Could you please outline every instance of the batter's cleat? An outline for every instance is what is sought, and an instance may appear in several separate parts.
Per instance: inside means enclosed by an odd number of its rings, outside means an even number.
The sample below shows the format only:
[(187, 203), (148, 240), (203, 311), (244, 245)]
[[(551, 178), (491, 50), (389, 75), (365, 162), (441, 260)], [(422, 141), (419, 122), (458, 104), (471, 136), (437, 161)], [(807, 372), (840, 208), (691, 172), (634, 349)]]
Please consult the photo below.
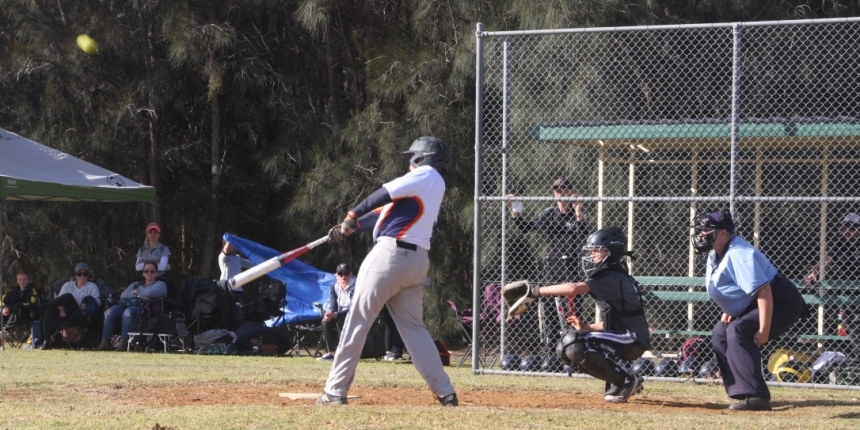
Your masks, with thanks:
[(457, 407), (459, 404), (456, 392), (451, 394), (437, 397), (437, 399), (443, 407)]
[(769, 399), (760, 397), (748, 397), (750, 398), (737, 400), (729, 406), (729, 409), (735, 411), (769, 411), (772, 409), (770, 404)]
[(633, 379), (627, 382), (624, 387), (616, 388), (615, 392), (605, 395), (605, 402), (616, 403), (626, 403), (630, 397), (641, 392), (643, 388), (643, 378), (638, 375), (633, 375)]
[(316, 404), (320, 405), (333, 406), (338, 406), (347, 405), (347, 398), (345, 397), (331, 395), (325, 392), (321, 396), (316, 399)]

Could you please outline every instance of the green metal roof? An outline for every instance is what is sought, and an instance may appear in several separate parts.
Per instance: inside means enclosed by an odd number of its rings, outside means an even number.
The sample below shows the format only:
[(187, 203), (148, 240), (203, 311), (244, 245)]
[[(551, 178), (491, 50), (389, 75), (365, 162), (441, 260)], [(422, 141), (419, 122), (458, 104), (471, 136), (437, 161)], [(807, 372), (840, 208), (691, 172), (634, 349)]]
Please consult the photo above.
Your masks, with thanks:
[[(629, 123), (625, 124), (591, 125), (537, 125), (531, 130), (533, 140), (602, 140), (625, 139), (669, 139), (692, 138), (729, 138), (731, 134), (731, 123), (690, 123), (646, 124)], [(805, 123), (787, 122), (777, 123), (744, 123), (739, 125), (739, 136), (743, 138), (760, 137), (820, 137), (843, 136), (860, 136), (860, 123), (809, 122)]]

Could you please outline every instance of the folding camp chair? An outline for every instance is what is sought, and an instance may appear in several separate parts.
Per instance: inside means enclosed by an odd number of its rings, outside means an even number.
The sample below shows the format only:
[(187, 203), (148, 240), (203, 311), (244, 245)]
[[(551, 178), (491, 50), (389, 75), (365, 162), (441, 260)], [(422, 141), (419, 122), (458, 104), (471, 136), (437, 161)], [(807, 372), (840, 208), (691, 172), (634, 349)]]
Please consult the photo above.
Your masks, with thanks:
[[(473, 348), (472, 332), (473, 326), (473, 318), (470, 314), (470, 312), (465, 311), (463, 312), (459, 311), (457, 305), (452, 301), (448, 300), (447, 302), (451, 310), (452, 315), (459, 323), (462, 329), (463, 336), (467, 343), (467, 350), (472, 352)], [(468, 353), (464, 353), (457, 367), (462, 367), (466, 359), (469, 355)], [(480, 365), (483, 366), (483, 361), (478, 352), (477, 356)]]
[(7, 317), (4, 317), (2, 330), (7, 347), (20, 347), (28, 341), (31, 335), (32, 319), (24, 317), (20, 315), (12, 314)]
[[(85, 304), (79, 304), (76, 310), (60, 316), (51, 327), (42, 326), (42, 330), (45, 335), (45, 341), (51, 341), (56, 345), (62, 344), (71, 349), (90, 349), (96, 346), (100, 337), (101, 325), (103, 321), (103, 309), (110, 299), (112, 291), (104, 280), (100, 279), (94, 282), (101, 287), (98, 288), (108, 293), (106, 297), (102, 298), (97, 305), (93, 306), (92, 312), (87, 314), (84, 310)], [(69, 279), (60, 279), (52, 284), (53, 298), (57, 298), (63, 286)], [(88, 297), (84, 300), (89, 303), (88, 299), (93, 299)]]
[[(292, 324), (292, 330), (296, 332), (294, 336), (295, 342), (286, 355), (291, 355), (300, 356), (302, 348), (306, 352), (308, 356), (315, 358), (321, 356), (325, 343), (325, 337), (320, 319), (294, 324)], [(315, 345), (312, 353), (309, 344)]]

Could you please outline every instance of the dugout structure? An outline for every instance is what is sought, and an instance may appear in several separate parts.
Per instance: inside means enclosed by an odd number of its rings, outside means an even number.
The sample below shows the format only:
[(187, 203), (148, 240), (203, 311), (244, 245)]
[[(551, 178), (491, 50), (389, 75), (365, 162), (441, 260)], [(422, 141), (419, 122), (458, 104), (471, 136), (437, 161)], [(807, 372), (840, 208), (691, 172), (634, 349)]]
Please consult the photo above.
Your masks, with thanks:
[[(860, 272), (860, 254), (839, 267), (826, 267), (817, 283), (806, 285), (802, 279), (844, 241), (842, 225), (845, 215), (860, 212), (860, 47), (860, 18), (637, 27), (491, 32), (478, 25), (476, 36), (476, 117), (474, 315), (505, 314), (504, 304), (487, 298), (492, 287), (521, 279), (542, 280), (548, 238), (542, 233), (520, 231), (508, 213), (507, 202), (522, 202), (526, 218), (556, 204), (550, 185), (561, 176), (567, 177), (582, 204), (593, 231), (606, 226), (621, 226), (638, 257), (630, 271), (642, 283), (656, 359), (673, 356), (687, 338), (707, 335), (720, 314), (704, 293), (704, 260), (694, 254), (689, 238), (695, 213), (728, 208), (735, 217), (739, 235), (763, 251), (785, 275), (794, 280), (814, 314), (778, 341), (770, 342), (762, 352), (766, 360), (780, 350), (801, 352), (814, 358), (827, 351), (840, 353), (846, 359), (801, 384), (860, 389), (854, 359), (860, 361), (860, 336), (853, 340), (852, 315), (860, 322), (860, 284), (853, 274)], [(550, 365), (540, 369), (516, 369), (509, 366), (511, 356), (552, 355), (561, 325), (556, 302), (542, 299), (543, 306), (535, 306), (516, 321), (482, 317), (474, 327), (473, 372), (555, 371)], [(562, 301), (562, 314), (577, 306), (587, 319), (594, 321), (594, 303), (585, 298), (577, 303)], [(580, 265), (581, 254), (569, 255), (569, 264)], [(775, 378), (774, 384), (799, 383)]]

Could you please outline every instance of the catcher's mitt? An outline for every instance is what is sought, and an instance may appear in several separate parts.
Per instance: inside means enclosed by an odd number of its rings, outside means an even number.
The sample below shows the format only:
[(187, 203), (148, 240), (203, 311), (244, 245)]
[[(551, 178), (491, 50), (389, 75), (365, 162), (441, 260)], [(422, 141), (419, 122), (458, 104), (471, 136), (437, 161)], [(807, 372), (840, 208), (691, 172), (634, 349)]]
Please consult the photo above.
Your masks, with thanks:
[[(536, 293), (530, 285), (528, 280), (521, 280), (506, 285), (502, 288), (501, 293), (508, 307), (507, 319), (509, 319), (526, 311), (538, 296)], [(538, 290), (536, 286), (534, 290)]]

